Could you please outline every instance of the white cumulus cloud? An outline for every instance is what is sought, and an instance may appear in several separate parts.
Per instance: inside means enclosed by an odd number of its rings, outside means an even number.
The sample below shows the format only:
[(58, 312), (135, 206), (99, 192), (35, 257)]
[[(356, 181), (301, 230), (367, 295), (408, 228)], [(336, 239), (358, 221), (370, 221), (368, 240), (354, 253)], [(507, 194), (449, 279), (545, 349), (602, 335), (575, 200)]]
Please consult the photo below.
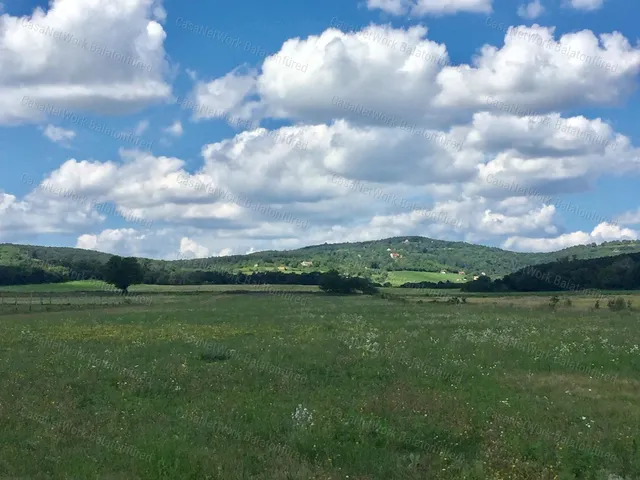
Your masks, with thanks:
[(179, 120), (178, 120), (164, 130), (171, 135), (176, 137), (180, 137), (184, 132), (184, 130), (182, 124)]
[(432, 15), (437, 16), (453, 14), (460, 12), (485, 13), (491, 13), (492, 9), (492, 0), (367, 0), (367, 7), (372, 10), (379, 9), (387, 13), (398, 16), (408, 14), (415, 16), (419, 16)]
[(55, 109), (104, 113), (127, 112), (136, 110), (150, 103), (162, 101), (171, 94), (171, 88), (164, 80), (167, 65), (164, 48), (165, 30), (153, 15), (154, 3), (148, 0), (111, 0), (107, 2), (80, 0), (52, 0), (46, 9), (37, 6), (30, 15), (19, 17), (8, 14), (0, 16), (0, 125), (39, 121), (44, 118), (64, 115)]
[(607, 241), (620, 240), (636, 240), (640, 238), (640, 234), (636, 231), (629, 229), (606, 223), (601, 223), (595, 227), (593, 231), (589, 233), (580, 231), (564, 234), (557, 237), (547, 238), (510, 237), (504, 242), (503, 247), (509, 249), (539, 252), (546, 252), (558, 250), (581, 244), (594, 243), (600, 244)]
[(63, 128), (54, 126), (50, 124), (44, 128), (43, 132), (44, 136), (53, 142), (65, 145), (77, 135), (73, 130), (67, 130)]
[(541, 0), (534, 0), (529, 3), (522, 5), (518, 8), (518, 15), (523, 18), (530, 19), (535, 19), (539, 17), (544, 12), (544, 8), (540, 1)]
[(594, 11), (600, 9), (604, 4), (604, 0), (568, 0), (567, 2), (569, 6), (573, 8), (578, 10), (589, 11)]
[(203, 258), (209, 256), (209, 249), (197, 243), (188, 237), (181, 238), (179, 252), (180, 258)]

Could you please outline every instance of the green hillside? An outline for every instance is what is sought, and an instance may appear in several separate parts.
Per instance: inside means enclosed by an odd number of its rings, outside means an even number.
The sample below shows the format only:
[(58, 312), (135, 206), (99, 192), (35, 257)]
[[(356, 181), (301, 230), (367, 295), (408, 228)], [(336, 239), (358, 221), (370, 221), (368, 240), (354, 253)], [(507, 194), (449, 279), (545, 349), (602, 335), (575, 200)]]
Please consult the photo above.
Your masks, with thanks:
[[(287, 273), (302, 273), (323, 272), (334, 268), (345, 274), (368, 277), (381, 283), (389, 282), (395, 284), (424, 281), (465, 281), (483, 273), (494, 278), (509, 274), (527, 266), (552, 262), (562, 258), (577, 259), (588, 259), (640, 252), (640, 241), (609, 242), (599, 245), (594, 244), (577, 246), (551, 253), (517, 253), (496, 248), (462, 242), (452, 242), (420, 237), (395, 237), (376, 241), (317, 245), (289, 251), (266, 251), (251, 254), (190, 260), (167, 261), (139, 259), (145, 271), (145, 283), (180, 284), (184, 276), (195, 271), (242, 272), (249, 273), (256, 271), (265, 272), (283, 270)], [(65, 281), (69, 275), (72, 280), (101, 276), (102, 267), (110, 257), (110, 254), (81, 249), (22, 245), (0, 244), (0, 276), (5, 278), (4, 284), (25, 283), (34, 276), (34, 283)], [(310, 266), (303, 266), (301, 262), (312, 262)]]
[(110, 254), (88, 250), (74, 248), (60, 247), (49, 247), (25, 245), (4, 244), (0, 244), (0, 265), (11, 266), (23, 265), (28, 264), (35, 267), (45, 264), (56, 263), (62, 264), (76, 263), (81, 260), (90, 263), (100, 262), (105, 264), (111, 256)]
[(607, 290), (634, 290), (640, 288), (640, 253), (627, 253), (598, 258), (570, 260), (566, 259), (559, 261), (526, 267), (503, 277), (492, 282), (484, 277), (466, 284), (461, 288), (466, 291), (493, 292), (515, 291), (522, 292), (551, 291), (565, 291), (586, 293), (590, 291)]
[[(294, 269), (300, 269), (302, 261), (313, 261), (313, 267), (301, 270), (325, 270), (336, 268), (347, 273), (366, 273), (366, 270), (439, 272), (443, 270), (454, 275), (463, 270), (467, 276), (478, 275), (484, 272), (489, 276), (500, 277), (529, 265), (550, 262), (565, 257), (583, 259), (604, 257), (627, 253), (640, 252), (640, 242), (635, 241), (609, 242), (599, 245), (594, 244), (572, 247), (557, 252), (545, 253), (517, 253), (496, 248), (462, 242), (452, 242), (420, 237), (395, 237), (376, 241), (316, 245), (290, 251), (268, 251), (245, 255), (172, 262), (188, 269), (233, 269), (244, 267), (259, 269), (283, 266)], [(391, 253), (398, 253), (401, 257), (391, 259)]]

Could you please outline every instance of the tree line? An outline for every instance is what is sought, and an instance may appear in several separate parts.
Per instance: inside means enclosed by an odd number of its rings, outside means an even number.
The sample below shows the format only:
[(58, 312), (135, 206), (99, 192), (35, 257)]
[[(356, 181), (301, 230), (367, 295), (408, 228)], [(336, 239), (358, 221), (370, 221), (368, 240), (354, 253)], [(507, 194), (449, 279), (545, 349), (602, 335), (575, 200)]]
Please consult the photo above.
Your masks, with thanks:
[(112, 285), (126, 294), (130, 286), (140, 284), (165, 285), (235, 285), (239, 284), (250, 285), (316, 285), (328, 293), (375, 293), (380, 285), (363, 278), (342, 276), (335, 269), (325, 273), (317, 272), (303, 273), (255, 272), (250, 274), (236, 273), (229, 271), (205, 271), (201, 270), (172, 272), (168, 273), (148, 268), (135, 257), (113, 256), (104, 264), (78, 270), (48, 265), (42, 268), (14, 266), (0, 266), (0, 285), (20, 285), (77, 281), (103, 281)]

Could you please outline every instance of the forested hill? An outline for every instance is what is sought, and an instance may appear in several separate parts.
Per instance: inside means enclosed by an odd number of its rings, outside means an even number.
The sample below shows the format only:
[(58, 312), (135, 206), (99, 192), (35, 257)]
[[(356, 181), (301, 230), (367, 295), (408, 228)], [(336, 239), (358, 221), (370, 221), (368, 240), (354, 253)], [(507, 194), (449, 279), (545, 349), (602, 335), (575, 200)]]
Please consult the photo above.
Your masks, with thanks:
[[(145, 271), (145, 283), (175, 284), (183, 281), (184, 274), (198, 270), (231, 272), (242, 271), (274, 271), (283, 266), (291, 273), (307, 273), (335, 268), (346, 274), (374, 277), (388, 271), (404, 271), (408, 270), (434, 272), (446, 271), (452, 273), (465, 272), (467, 278), (483, 273), (494, 278), (514, 272), (526, 266), (551, 262), (562, 258), (577, 259), (588, 259), (640, 252), (640, 241), (609, 242), (599, 245), (593, 244), (573, 247), (552, 253), (518, 253), (495, 248), (461, 242), (451, 242), (420, 237), (396, 237), (376, 241), (317, 245), (289, 251), (268, 251), (242, 255), (191, 260), (168, 261), (139, 259)], [(106, 253), (70, 248), (0, 244), (0, 278), (0, 284), (31, 281), (38, 283), (50, 281), (63, 281), (71, 271), (86, 278), (101, 276), (102, 268), (111, 255)], [(311, 262), (312, 265), (302, 266), (302, 262)]]
[[(640, 252), (640, 242), (610, 242), (599, 245), (593, 244), (573, 247), (556, 252), (546, 253), (517, 253), (496, 248), (462, 242), (452, 242), (419, 237), (395, 237), (387, 239), (365, 242), (317, 245), (291, 251), (281, 252), (274, 251), (257, 253), (249, 256), (235, 256), (183, 262), (187, 268), (194, 268), (203, 265), (224, 265), (228, 268), (254, 263), (267, 262), (276, 265), (299, 266), (302, 261), (313, 261), (314, 267), (322, 269), (336, 268), (348, 271), (363, 272), (365, 266), (369, 269), (430, 271), (435, 272), (443, 270), (455, 273), (461, 270), (470, 275), (478, 275), (483, 272), (494, 277), (500, 277), (529, 265), (551, 262), (564, 257), (584, 259), (616, 255), (623, 253)], [(401, 256), (393, 259), (390, 253), (396, 253)]]
[(640, 253), (631, 253), (607, 257), (583, 260), (571, 260), (567, 259), (540, 265), (528, 266), (503, 278), (492, 281), (484, 277), (466, 284), (461, 289), (468, 291), (479, 291), (492, 292), (511, 291), (529, 292), (538, 291), (573, 291), (582, 292), (592, 290), (631, 290), (640, 289)]

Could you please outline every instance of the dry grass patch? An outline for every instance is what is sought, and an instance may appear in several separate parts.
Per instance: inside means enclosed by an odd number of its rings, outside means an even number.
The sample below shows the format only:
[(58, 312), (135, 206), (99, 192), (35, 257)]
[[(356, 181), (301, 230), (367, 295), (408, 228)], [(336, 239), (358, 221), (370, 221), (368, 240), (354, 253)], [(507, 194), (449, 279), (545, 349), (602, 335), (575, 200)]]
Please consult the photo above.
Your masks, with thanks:
[(616, 378), (613, 382), (600, 378), (595, 378), (588, 375), (573, 372), (553, 373), (538, 373), (525, 374), (509, 374), (504, 377), (516, 384), (526, 391), (533, 389), (543, 390), (549, 393), (564, 393), (568, 392), (573, 395), (596, 399), (635, 399), (640, 389), (640, 380), (625, 378)]
[(445, 428), (456, 434), (464, 435), (468, 431), (471, 420), (465, 409), (458, 400), (446, 392), (413, 386), (403, 382), (398, 382), (384, 388), (377, 396), (363, 406), (363, 411), (373, 414), (379, 417), (386, 415), (396, 418), (404, 418), (427, 417), (434, 426)]

